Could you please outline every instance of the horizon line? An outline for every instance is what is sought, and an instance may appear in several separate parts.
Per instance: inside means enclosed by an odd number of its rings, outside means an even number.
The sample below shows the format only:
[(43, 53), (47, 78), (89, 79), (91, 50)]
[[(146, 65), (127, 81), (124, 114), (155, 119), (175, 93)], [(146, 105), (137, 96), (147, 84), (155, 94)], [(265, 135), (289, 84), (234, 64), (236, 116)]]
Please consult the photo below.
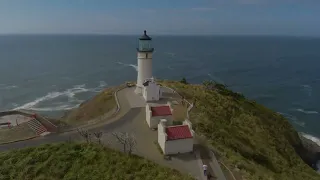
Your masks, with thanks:
[[(305, 37), (320, 38), (320, 35), (297, 35), (277, 34), (171, 34), (153, 33), (155, 34), (150, 34), (150, 36), (266, 36), (277, 37), (281, 36), (282, 37)], [(78, 36), (84, 35), (103, 36), (141, 36), (142, 33), (138, 34), (136, 33), (124, 34), (110, 33), (106, 34), (108, 33), (0, 33), (0, 36), (22, 35), (59, 35)]]

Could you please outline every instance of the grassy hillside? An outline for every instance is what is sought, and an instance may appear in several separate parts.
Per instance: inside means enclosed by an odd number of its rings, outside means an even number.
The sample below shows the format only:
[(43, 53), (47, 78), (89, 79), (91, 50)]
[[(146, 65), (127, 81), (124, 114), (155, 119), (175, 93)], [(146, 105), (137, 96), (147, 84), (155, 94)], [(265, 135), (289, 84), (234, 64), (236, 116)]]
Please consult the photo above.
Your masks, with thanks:
[(195, 106), (190, 113), (191, 120), (197, 133), (206, 137), (221, 157), (224, 163), (233, 169), (238, 168), (241, 174), (245, 179), (252, 180), (319, 180), (320, 176), (300, 159), (295, 151), (294, 146), (300, 146), (301, 142), (297, 133), (284, 117), (252, 101), (247, 100), (241, 95), (228, 90), (223, 85), (205, 81), (204, 85), (194, 85), (186, 84), (174, 81), (161, 81), (160, 84), (168, 86), (174, 89), (191, 102), (195, 102)]
[(89, 121), (93, 119), (101, 116), (108, 112), (112, 114), (116, 108), (116, 102), (114, 96), (114, 92), (118, 89), (125, 85), (120, 85), (122, 86), (114, 87), (110, 87), (101, 92), (97, 95), (91, 99), (83, 103), (77, 108), (71, 111), (65, 116), (62, 119), (63, 121), (68, 123), (69, 124), (77, 124)]
[(191, 180), (192, 178), (181, 175), (176, 171), (168, 168), (162, 167), (152, 162), (133, 155), (127, 155), (120, 152), (108, 149), (95, 144), (60, 143), (60, 144), (43, 145), (35, 148), (27, 148), (8, 152), (0, 153), (0, 180), (74, 180), (78, 179), (85, 180), (147, 180)]

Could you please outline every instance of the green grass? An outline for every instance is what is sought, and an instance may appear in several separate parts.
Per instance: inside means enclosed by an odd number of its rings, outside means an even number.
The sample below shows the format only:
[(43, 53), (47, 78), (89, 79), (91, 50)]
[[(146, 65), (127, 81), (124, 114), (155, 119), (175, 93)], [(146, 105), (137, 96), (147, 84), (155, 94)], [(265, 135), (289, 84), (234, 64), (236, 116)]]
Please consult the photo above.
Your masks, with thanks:
[(204, 85), (194, 85), (186, 84), (174, 81), (160, 81), (160, 84), (168, 86), (174, 89), (188, 100), (196, 103), (190, 114), (190, 119), (197, 134), (204, 136), (210, 145), (215, 148), (224, 163), (232, 169), (236, 166), (240, 169), (241, 174), (244, 179), (253, 180), (320, 180), (320, 175), (306, 165), (296, 153), (293, 147), (301, 145), (301, 141), (297, 133), (289, 122), (282, 116), (265, 107), (254, 102), (246, 99), (241, 94), (235, 93), (227, 89), (222, 85), (209, 82), (204, 83)]
[(29, 148), (0, 153), (0, 179), (3, 180), (72, 180), (141, 180), (191, 180), (192, 178), (182, 175), (178, 172), (169, 168), (160, 166), (152, 162), (134, 155), (129, 155), (94, 144), (60, 143), (58, 144), (50, 144)]
[(78, 124), (86, 122), (99, 117), (105, 114), (106, 113), (110, 113), (110, 115), (114, 112), (117, 107), (116, 102), (114, 95), (114, 92), (118, 89), (122, 87), (123, 85), (116, 87), (111, 87), (106, 89), (91, 99), (86, 102), (81, 104), (79, 107), (71, 111), (65, 116), (61, 120), (69, 124)]

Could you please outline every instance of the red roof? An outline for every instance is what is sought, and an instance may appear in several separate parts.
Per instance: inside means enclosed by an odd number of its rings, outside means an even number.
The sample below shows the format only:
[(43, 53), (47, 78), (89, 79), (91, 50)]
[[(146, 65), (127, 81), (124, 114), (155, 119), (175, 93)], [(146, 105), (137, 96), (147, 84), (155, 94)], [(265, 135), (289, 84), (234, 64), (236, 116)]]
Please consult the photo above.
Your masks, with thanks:
[(171, 140), (186, 139), (191, 138), (193, 137), (189, 128), (188, 125), (182, 125), (178, 126), (171, 126), (166, 128), (167, 140)]
[(169, 106), (157, 106), (155, 107), (151, 107), (152, 115), (153, 116), (167, 116), (172, 115), (172, 114), (171, 110)]

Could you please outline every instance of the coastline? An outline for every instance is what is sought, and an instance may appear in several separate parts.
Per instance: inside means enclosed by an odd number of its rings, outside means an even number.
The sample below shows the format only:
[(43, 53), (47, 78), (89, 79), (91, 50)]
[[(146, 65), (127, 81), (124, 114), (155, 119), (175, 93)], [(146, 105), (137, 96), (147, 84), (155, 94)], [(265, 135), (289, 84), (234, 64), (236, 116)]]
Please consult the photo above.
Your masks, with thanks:
[(297, 152), (300, 156), (305, 162), (306, 163), (315, 170), (320, 173), (320, 139), (311, 135), (301, 132), (298, 133), (302, 143), (302, 147), (298, 147), (297, 150), (298, 148)]

